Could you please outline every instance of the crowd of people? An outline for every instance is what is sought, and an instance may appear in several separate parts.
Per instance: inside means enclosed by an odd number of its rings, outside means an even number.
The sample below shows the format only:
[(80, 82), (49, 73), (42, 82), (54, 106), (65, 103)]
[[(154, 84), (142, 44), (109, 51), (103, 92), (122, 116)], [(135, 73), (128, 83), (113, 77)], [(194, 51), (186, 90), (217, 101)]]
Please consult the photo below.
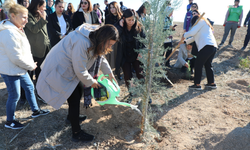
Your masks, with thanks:
[[(108, 0), (104, 0), (105, 10), (101, 11), (99, 3), (92, 5), (91, 0), (81, 0), (76, 11), (72, 3), (68, 3), (66, 10), (64, 0), (18, 0), (17, 3), (13, 0), (6, 0), (3, 6), (6, 12), (5, 15), (1, 9), (0, 37), (5, 37), (0, 39), (0, 64), (5, 64), (0, 66), (0, 73), (7, 87), (8, 93), (8, 99), (6, 105), (7, 116), (5, 127), (13, 129), (20, 129), (25, 126), (15, 119), (15, 111), (18, 101), (24, 102), (27, 100), (33, 112), (32, 117), (36, 117), (49, 114), (50, 110), (44, 110), (40, 109), (37, 103), (37, 99), (41, 99), (56, 109), (59, 109), (66, 100), (69, 106), (66, 122), (71, 123), (72, 129), (72, 141), (92, 141), (94, 136), (83, 131), (80, 125), (87, 117), (80, 114), (80, 102), (82, 95), (84, 98), (84, 106), (90, 107), (91, 103), (91, 88), (97, 88), (102, 86), (96, 80), (100, 69), (105, 75), (109, 75), (109, 79), (117, 82), (117, 79), (122, 80), (121, 72), (123, 72), (126, 88), (130, 88), (130, 82), (134, 71), (138, 79), (143, 79), (141, 63), (138, 59), (141, 55), (134, 49), (142, 49), (145, 47), (136, 36), (146, 38), (141, 22), (145, 21), (147, 15), (149, 14), (147, 9), (150, 4), (146, 2), (136, 11), (125, 6), (120, 1), (120, 5), (115, 1), (109, 3)], [(239, 0), (234, 0), (234, 5), (230, 6), (226, 15), (224, 25), (225, 29), (222, 41), (218, 47), (213, 32), (213, 23), (208, 18), (202, 17), (198, 10), (198, 4), (193, 2), (193, 0), (189, 0), (183, 26), (184, 33), (182, 38), (177, 60), (175, 64), (171, 65), (169, 58), (164, 64), (170, 68), (181, 68), (181, 72), (189, 72), (194, 75), (194, 85), (188, 87), (191, 89), (201, 90), (201, 86), (202, 68), (205, 67), (207, 79), (206, 87), (214, 89), (217, 88), (214, 79), (214, 75), (212, 65), (212, 61), (217, 50), (222, 47), (230, 31), (231, 31), (229, 46), (232, 46), (233, 38), (237, 28), (241, 26), (243, 11), (242, 6), (239, 5)], [(164, 11), (165, 15), (163, 31), (174, 31), (176, 26), (173, 23), (173, 17), (174, 9), (168, 1), (164, 7)], [(166, 59), (171, 55), (173, 46), (172, 35), (170, 33), (162, 44), (166, 50), (165, 55)], [(250, 30), (249, 26), (247, 32), (242, 50), (246, 48), (250, 38)], [(244, 23), (244, 27), (249, 24), (250, 16), (250, 10)], [(130, 102), (133, 96), (129, 94)], [(115, 74), (111, 71), (115, 67)]]

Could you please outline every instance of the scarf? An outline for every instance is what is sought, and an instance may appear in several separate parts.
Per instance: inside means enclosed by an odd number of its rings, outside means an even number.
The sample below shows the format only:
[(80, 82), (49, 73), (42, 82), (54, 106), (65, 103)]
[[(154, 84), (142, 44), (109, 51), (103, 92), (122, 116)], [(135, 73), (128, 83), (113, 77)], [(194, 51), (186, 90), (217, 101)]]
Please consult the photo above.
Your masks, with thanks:
[[(88, 71), (91, 76), (95, 79), (97, 79), (97, 77), (101, 63), (102, 58), (99, 55), (98, 57), (92, 66)], [(91, 87), (85, 87), (84, 85), (84, 107), (86, 107), (86, 109), (90, 107), (90, 104), (92, 107), (91, 98), (92, 100), (91, 91)]]

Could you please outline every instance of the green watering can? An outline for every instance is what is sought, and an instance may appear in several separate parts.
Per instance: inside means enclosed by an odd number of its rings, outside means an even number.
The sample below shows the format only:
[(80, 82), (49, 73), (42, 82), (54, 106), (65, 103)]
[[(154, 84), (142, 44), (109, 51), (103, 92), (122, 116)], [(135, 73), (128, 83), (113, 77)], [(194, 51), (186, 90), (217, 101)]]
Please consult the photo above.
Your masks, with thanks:
[[(120, 102), (115, 98), (118, 97), (120, 92), (120, 88), (114, 80), (112, 82), (108, 79), (106, 78), (102, 80), (100, 79), (105, 76), (103, 74), (99, 76), (97, 80), (98, 82), (102, 87), (97, 89), (92, 88), (91, 89), (91, 94), (94, 99), (101, 105), (109, 104), (118, 105), (123, 105), (131, 107), (131, 104), (129, 104), (124, 102)], [(96, 97), (95, 96), (96, 93), (93, 93), (97, 91), (98, 90), (99, 95), (98, 98)], [(109, 76), (107, 75), (106, 75), (107, 77)]]

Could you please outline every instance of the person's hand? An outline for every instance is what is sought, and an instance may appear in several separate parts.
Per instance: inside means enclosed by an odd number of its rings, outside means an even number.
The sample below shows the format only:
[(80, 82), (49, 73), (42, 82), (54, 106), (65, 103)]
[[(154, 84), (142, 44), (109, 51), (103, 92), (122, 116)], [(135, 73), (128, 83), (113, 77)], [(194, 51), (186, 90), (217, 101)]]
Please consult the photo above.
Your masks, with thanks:
[(114, 80), (118, 86), (118, 83), (113, 74), (114, 73), (110, 73), (109, 76), (109, 80), (112, 82)]
[(183, 43), (185, 39), (184, 36), (182, 36), (181, 41), (178, 43), (181, 44)]
[(102, 86), (99, 84), (98, 83), (96, 80), (95, 83), (94, 82), (91, 86), (91, 88), (97, 88), (97, 89)]
[(189, 68), (189, 67), (188, 63), (186, 63), (183, 65), (187, 68)]
[(63, 34), (62, 39), (67, 36), (65, 34), (64, 36)]
[(243, 26), (246, 27), (246, 25)]
[(40, 17), (44, 19), (45, 21), (46, 19), (46, 14), (47, 16), (46, 11), (37, 10), (38, 14), (39, 12)]
[(119, 22), (119, 23), (122, 28), (124, 24), (124, 20), (122, 18)]
[(35, 68), (31, 71), (34, 71), (37, 67), (37, 62), (35, 62)]

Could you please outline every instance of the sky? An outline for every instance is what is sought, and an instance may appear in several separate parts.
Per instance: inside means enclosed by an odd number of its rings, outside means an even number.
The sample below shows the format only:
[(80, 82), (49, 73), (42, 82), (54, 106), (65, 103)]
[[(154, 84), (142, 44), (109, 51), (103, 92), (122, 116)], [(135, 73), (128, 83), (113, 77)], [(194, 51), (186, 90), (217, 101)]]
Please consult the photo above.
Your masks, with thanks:
[[(221, 26), (224, 22), (225, 16), (229, 5), (233, 5), (234, 4), (234, 0), (194, 0), (194, 2), (198, 4), (199, 10), (201, 13), (205, 12), (205, 16), (215, 22), (213, 23)], [(178, 0), (182, 2), (182, 6), (181, 4), (180, 7), (175, 9), (173, 17), (174, 17), (174, 22), (183, 22), (186, 12), (186, 7), (189, 1), (187, 0)], [(143, 2), (140, 0), (123, 0), (123, 2), (124, 6), (137, 10), (141, 5)], [(240, 0), (240, 5), (244, 6), (243, 7), (243, 14), (242, 27), (246, 16), (250, 9), (250, 0)], [(104, 0), (91, 0), (92, 4), (99, 3), (101, 7), (103, 11), (105, 7)], [(72, 2), (75, 8), (77, 8), (78, 4), (79, 4), (80, 0), (64, 0), (67, 2)], [(118, 4), (121, 0), (117, 0)], [(114, 0), (109, 0), (110, 3)]]

